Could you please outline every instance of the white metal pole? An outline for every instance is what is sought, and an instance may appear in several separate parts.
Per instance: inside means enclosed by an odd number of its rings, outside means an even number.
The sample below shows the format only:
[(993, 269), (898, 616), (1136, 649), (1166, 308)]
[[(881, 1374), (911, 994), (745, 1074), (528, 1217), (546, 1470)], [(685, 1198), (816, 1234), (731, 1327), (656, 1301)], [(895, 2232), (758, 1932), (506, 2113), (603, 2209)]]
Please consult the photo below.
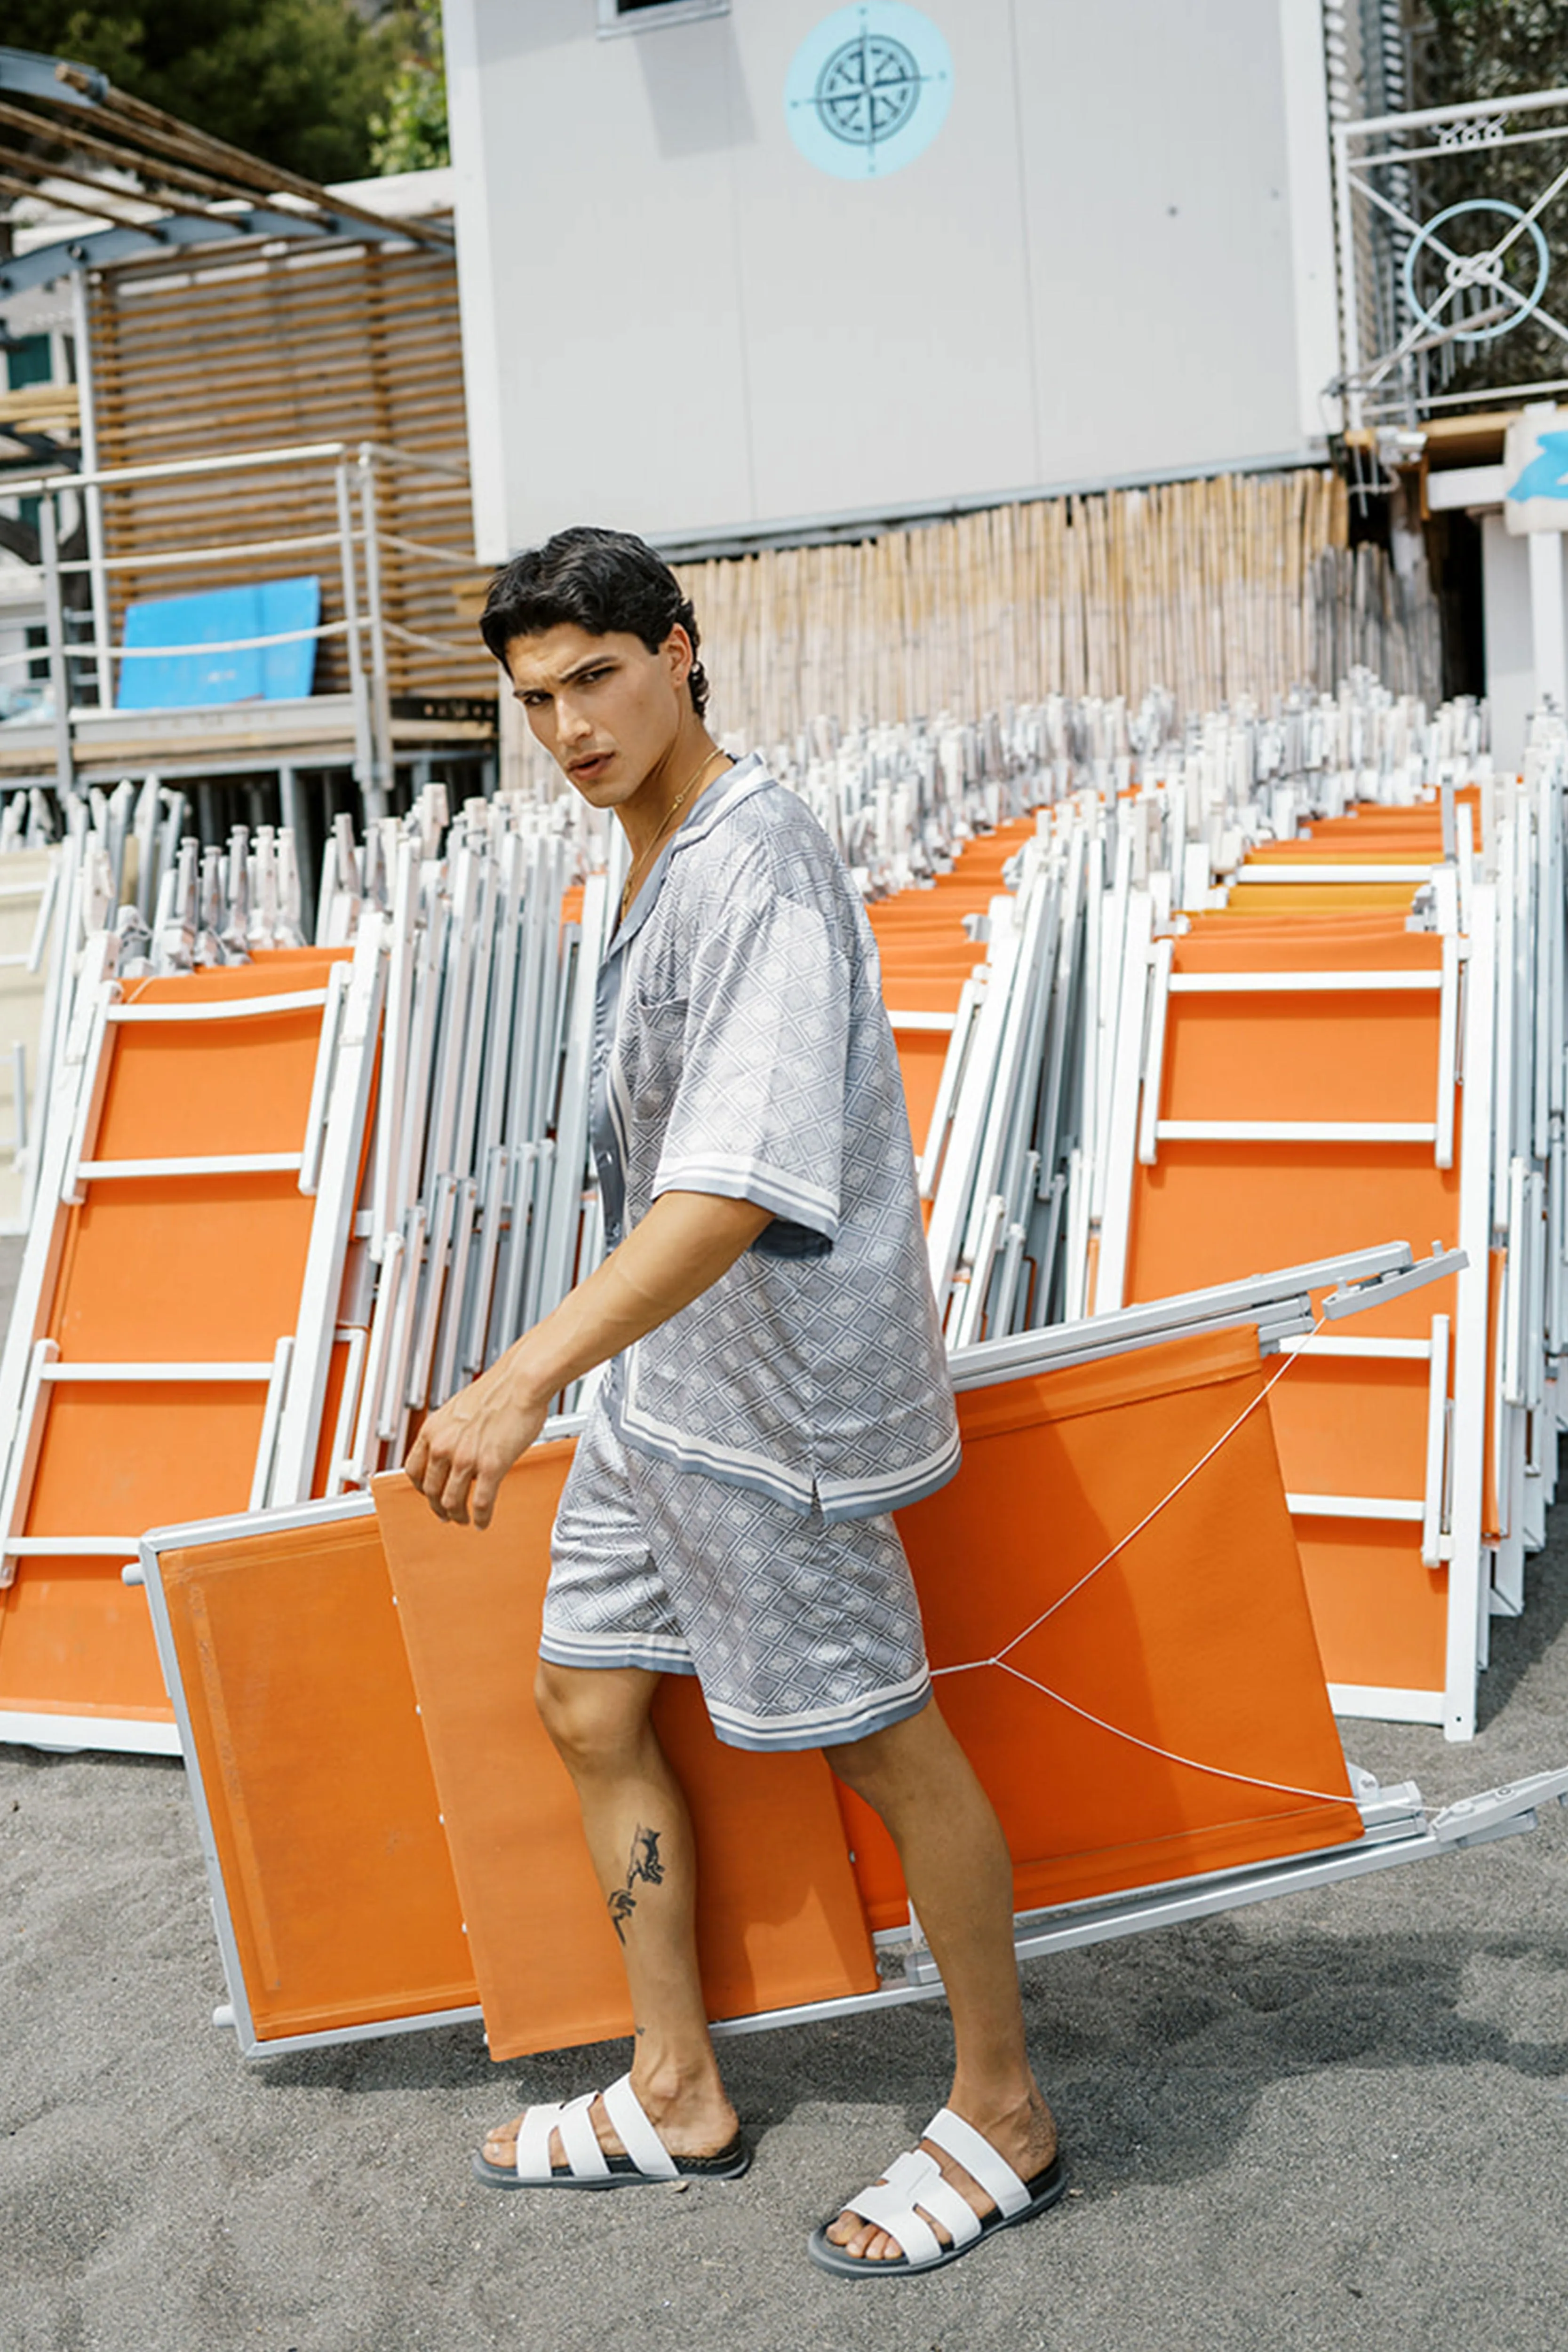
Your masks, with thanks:
[(39, 502), (39, 528), (45, 600), (47, 656), (54, 710), (57, 781), (63, 793), (70, 789), (73, 780), (68, 671), (65, 655), (63, 610), (58, 557), (58, 518), (52, 491), (46, 488)]
[(95, 663), (100, 707), (110, 709), (116, 698), (109, 643), (111, 620), (105, 559), (101, 492), (95, 478), (99, 465), (89, 320), (85, 271), (79, 268), (72, 273), (74, 338), (82, 473), (89, 478), (82, 494), (88, 546), (92, 615), (91, 637), (96, 649)]
[(368, 822), (374, 782), (374, 758), (362, 635), (359, 615), (353, 499), (347, 463), (340, 461), (334, 467), (335, 498), (339, 529), (341, 581), (355, 742), (355, 773)]
[(361, 519), (370, 657), (370, 709), (373, 769), (365, 801), (366, 825), (386, 814), (394, 779), (392, 726), (378, 534), (377, 484), (374, 456), (367, 445), (360, 453)]
[(1341, 332), (1341, 363), (1346, 382), (1344, 417), (1347, 430), (1360, 430), (1363, 424), (1363, 400), (1358, 380), (1361, 362), (1355, 268), (1353, 201), (1348, 126), (1340, 125), (1334, 131), (1335, 193)]

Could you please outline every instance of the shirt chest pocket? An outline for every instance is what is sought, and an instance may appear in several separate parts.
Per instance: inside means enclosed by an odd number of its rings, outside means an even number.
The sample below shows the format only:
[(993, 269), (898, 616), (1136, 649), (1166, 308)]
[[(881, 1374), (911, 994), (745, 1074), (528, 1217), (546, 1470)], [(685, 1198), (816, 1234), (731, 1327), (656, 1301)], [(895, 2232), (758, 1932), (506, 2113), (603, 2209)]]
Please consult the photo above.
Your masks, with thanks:
[(667, 1108), (679, 1080), (689, 1003), (684, 996), (647, 997), (639, 990), (634, 992), (622, 1027), (618, 1056), (625, 1079), (640, 1114), (657, 1121)]

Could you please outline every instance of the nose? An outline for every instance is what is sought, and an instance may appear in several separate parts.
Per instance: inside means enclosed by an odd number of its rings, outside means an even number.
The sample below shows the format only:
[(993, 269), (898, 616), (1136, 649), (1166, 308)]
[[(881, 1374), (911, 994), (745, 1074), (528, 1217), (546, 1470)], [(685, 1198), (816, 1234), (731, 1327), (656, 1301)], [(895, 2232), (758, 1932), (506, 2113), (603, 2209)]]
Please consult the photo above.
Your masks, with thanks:
[(585, 712), (574, 703), (569, 695), (563, 694), (558, 698), (556, 708), (556, 722), (558, 738), (564, 744), (580, 742), (592, 731), (590, 719)]

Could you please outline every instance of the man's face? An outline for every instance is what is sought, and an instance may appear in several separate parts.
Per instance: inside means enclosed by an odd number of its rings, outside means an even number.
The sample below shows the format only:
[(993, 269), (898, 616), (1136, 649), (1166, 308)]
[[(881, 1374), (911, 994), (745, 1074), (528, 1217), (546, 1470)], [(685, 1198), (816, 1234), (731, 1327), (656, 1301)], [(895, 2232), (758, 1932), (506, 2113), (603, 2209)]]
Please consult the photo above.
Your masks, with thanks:
[(651, 653), (634, 634), (593, 635), (574, 624), (562, 624), (539, 635), (515, 637), (507, 648), (507, 666), (515, 693), (535, 737), (586, 800), (598, 808), (623, 808), (672, 749), (689, 703), (685, 688), (692, 659), (689, 639), (678, 625), (658, 650)]

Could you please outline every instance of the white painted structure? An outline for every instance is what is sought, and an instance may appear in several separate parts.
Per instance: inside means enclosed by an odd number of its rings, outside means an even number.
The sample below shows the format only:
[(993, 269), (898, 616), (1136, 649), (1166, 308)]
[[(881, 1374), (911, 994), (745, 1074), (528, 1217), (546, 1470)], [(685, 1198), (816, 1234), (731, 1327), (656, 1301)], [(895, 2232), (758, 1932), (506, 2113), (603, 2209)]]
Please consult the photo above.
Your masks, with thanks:
[(1525, 408), (1511, 431), (1505, 463), (1432, 473), (1426, 488), (1431, 512), (1463, 510), (1474, 515), (1481, 526), (1487, 691), (1494, 756), (1506, 772), (1521, 768), (1529, 713), (1548, 698), (1559, 712), (1568, 711), (1568, 607), (1564, 582), (1564, 550), (1568, 523), (1568, 497), (1532, 500), (1527, 516), (1508, 495), (1535, 451), (1539, 432), (1568, 425), (1564, 412), (1547, 403)]
[(1320, 0), (921, 0), (952, 66), (946, 116), (922, 152), (881, 177), (833, 177), (796, 146), (784, 100), (792, 64), (835, 0), (735, 0), (726, 8), (639, 5), (605, 37), (595, 0), (446, 0), (445, 16), (477, 547), (490, 561), (574, 520), (608, 520), (671, 541), (989, 502), (1026, 491), (1293, 462), (1322, 453), (1326, 386), (1338, 369), (1330, 151)]

